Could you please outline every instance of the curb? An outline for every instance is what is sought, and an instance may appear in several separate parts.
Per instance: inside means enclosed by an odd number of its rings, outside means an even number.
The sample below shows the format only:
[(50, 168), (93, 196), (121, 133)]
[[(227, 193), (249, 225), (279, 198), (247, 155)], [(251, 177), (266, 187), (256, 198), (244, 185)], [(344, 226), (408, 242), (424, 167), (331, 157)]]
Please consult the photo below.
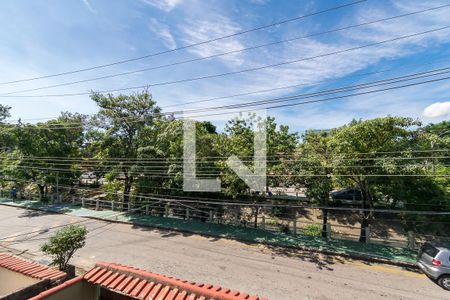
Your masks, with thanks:
[[(419, 271), (419, 267), (413, 263), (394, 261), (388, 260), (388, 259), (371, 256), (362, 255), (351, 253), (345, 253), (307, 247), (286, 245), (278, 243), (260, 242), (248, 239), (238, 238), (232, 238), (224, 236), (205, 233), (201, 233), (194, 231), (181, 229), (167, 228), (162, 226), (152, 225), (116, 220), (107, 219), (99, 217), (89, 216), (80, 216), (78, 217), (89, 219), (97, 220), (112, 223), (125, 224), (138, 226), (146, 228), (152, 228), (162, 230), (179, 232), (184, 233), (195, 234), (206, 237), (218, 237), (229, 240), (237, 241), (254, 245), (262, 245), (290, 249), (318, 253), (331, 256), (336, 256), (374, 263), (379, 263), (413, 269)], [(28, 210), (41, 211), (49, 212), (50, 213), (67, 215), (66, 213), (43, 209), (28, 207), (18, 206), (0, 202), (0, 205)]]

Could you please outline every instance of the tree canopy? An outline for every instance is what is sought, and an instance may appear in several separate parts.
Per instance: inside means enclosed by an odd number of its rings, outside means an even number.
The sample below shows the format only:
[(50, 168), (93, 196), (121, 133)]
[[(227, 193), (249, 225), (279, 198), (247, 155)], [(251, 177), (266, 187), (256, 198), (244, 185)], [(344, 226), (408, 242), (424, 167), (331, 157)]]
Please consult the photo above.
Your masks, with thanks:
[[(449, 170), (450, 123), (446, 121), (424, 126), (417, 120), (398, 116), (390, 116), (364, 120), (355, 120), (343, 126), (328, 130), (309, 130), (301, 136), (271, 117), (262, 120), (251, 114), (231, 119), (220, 129), (210, 122), (197, 121), (195, 125), (196, 141), (196, 165), (198, 178), (220, 178), (222, 190), (216, 193), (190, 192), (183, 191), (183, 121), (166, 116), (148, 91), (129, 95), (92, 94), (91, 98), (98, 106), (98, 112), (92, 117), (77, 114), (63, 113), (57, 118), (46, 122), (10, 124), (3, 123), (9, 115), (10, 107), (0, 106), (1, 181), (3, 185), (13, 184), (23, 189), (35, 186), (41, 198), (45, 199), (49, 190), (58, 189), (73, 193), (85, 192), (124, 204), (144, 202), (159, 197), (189, 197), (200, 200), (209, 198), (246, 201), (251, 204), (272, 200), (272, 190), (279, 188), (291, 188), (304, 190), (310, 204), (321, 207), (324, 233), (328, 220), (328, 207), (339, 205), (329, 196), (332, 191), (349, 188), (361, 191), (360, 209), (361, 241), (366, 241), (365, 230), (373, 218), (371, 210), (378, 207), (395, 209), (400, 207), (412, 210), (450, 210), (449, 189), (450, 185)], [(252, 171), (256, 160), (253, 144), (255, 134), (254, 125), (262, 121), (267, 130), (267, 177), (266, 192), (255, 193), (227, 164), (227, 158), (234, 154)], [(97, 185), (80, 185), (80, 174), (95, 173)], [(414, 222), (418, 217), (403, 215), (405, 228), (416, 228)], [(209, 205), (217, 210), (219, 206)]]

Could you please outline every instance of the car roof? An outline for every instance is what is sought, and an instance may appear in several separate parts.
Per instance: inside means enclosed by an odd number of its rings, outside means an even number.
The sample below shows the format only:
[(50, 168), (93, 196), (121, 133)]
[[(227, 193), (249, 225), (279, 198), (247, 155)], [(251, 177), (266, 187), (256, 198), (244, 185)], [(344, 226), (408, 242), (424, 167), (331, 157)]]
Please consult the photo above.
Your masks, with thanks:
[(445, 250), (450, 251), (450, 242), (426, 242), (429, 244), (440, 250)]

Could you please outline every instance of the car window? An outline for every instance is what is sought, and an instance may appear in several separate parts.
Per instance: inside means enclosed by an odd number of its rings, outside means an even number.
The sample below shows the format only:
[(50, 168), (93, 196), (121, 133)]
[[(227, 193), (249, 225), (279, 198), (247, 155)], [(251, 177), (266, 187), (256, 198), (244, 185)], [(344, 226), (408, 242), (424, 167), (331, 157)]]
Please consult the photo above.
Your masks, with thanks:
[(439, 252), (439, 250), (431, 245), (430, 244), (426, 244), (422, 247), (422, 251), (430, 256), (434, 258)]

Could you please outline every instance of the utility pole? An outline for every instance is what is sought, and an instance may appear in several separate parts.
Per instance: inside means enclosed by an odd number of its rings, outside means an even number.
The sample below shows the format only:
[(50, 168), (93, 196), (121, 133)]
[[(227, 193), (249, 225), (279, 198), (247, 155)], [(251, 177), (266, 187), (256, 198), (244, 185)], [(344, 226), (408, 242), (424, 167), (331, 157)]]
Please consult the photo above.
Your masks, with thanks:
[(59, 172), (57, 172), (56, 175), (56, 188), (57, 202), (59, 201)]

